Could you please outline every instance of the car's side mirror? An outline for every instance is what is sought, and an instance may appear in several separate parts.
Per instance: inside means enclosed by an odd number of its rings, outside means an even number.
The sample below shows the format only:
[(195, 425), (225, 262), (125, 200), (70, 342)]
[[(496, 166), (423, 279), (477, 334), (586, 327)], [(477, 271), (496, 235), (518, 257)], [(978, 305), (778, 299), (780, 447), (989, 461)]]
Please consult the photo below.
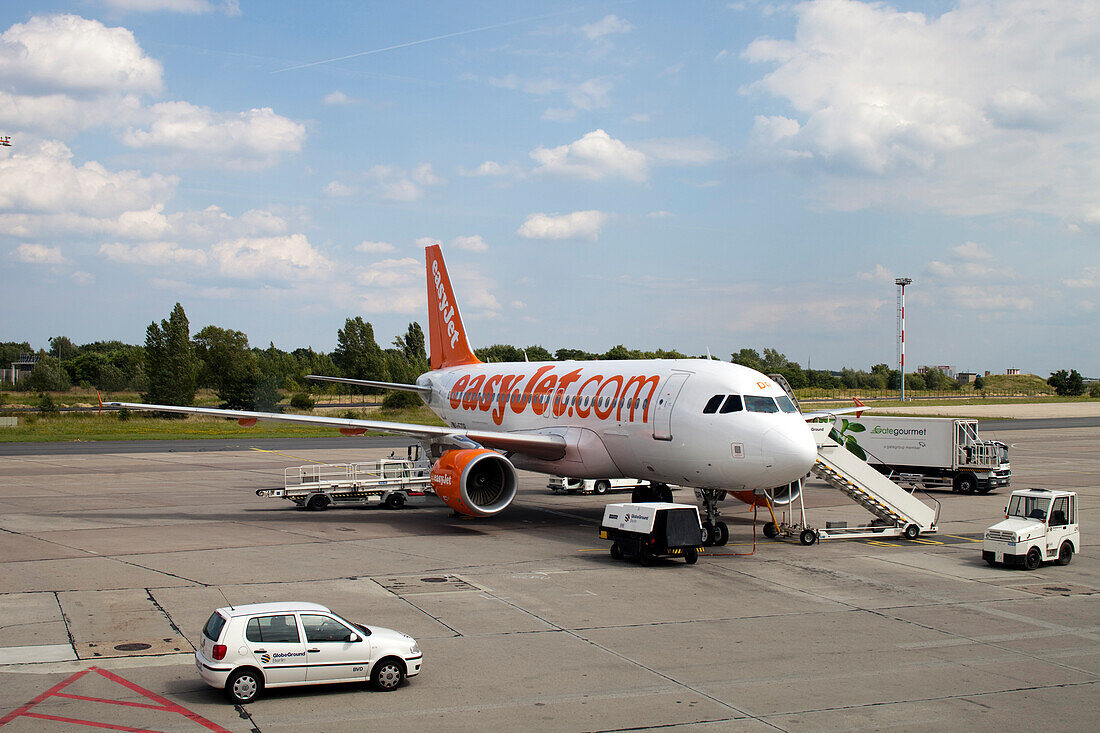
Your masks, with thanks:
[(349, 644), (350, 643), (356, 643), (362, 640), (361, 639), (357, 634), (351, 633), (348, 639)]

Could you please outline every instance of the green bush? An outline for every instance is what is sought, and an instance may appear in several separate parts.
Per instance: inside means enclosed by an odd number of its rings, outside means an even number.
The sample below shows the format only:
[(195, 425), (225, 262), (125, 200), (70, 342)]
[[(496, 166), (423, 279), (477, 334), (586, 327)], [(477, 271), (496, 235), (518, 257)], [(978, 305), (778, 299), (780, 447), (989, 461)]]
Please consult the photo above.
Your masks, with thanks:
[(409, 408), (416, 408), (422, 406), (422, 401), (417, 393), (406, 391), (393, 390), (386, 395), (382, 402), (382, 409), (387, 410), (397, 410)]
[(1100, 398), (1100, 382), (1096, 382), (1091, 385), (1089, 391), (1089, 396), (1095, 398)]
[(43, 393), (39, 395), (37, 406), (40, 413), (45, 414), (59, 414), (60, 410), (58, 405), (48, 393)]
[(132, 412), (127, 408), (120, 408), (117, 412), (117, 419), (120, 421), (128, 421), (132, 416)]
[(308, 394), (304, 392), (299, 392), (294, 394), (293, 394), (290, 400), (290, 406), (295, 409), (306, 411), (311, 411), (315, 404), (315, 400)]

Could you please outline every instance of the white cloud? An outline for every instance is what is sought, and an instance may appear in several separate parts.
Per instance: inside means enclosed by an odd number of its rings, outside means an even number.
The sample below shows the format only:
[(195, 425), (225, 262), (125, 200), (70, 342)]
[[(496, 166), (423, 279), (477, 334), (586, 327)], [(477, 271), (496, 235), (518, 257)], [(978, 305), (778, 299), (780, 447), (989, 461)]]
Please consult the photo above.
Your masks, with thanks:
[(431, 237), (420, 237), (415, 240), (414, 244), (419, 248), (424, 248), (435, 245), (443, 245), (442, 241)]
[(599, 21), (589, 24), (580, 27), (580, 33), (590, 40), (597, 40), (613, 34), (621, 34), (629, 32), (635, 27), (627, 21), (613, 14), (609, 14)]
[(993, 255), (982, 247), (980, 244), (969, 241), (952, 248), (953, 255), (959, 259), (971, 261), (987, 261), (993, 259)]
[(324, 105), (347, 105), (351, 104), (355, 101), (341, 90), (335, 90), (324, 97), (322, 101)]
[(104, 5), (115, 10), (138, 12), (156, 12), (160, 11), (190, 14), (202, 14), (219, 11), (229, 16), (237, 16), (241, 14), (238, 0), (224, 0), (220, 3), (216, 3), (209, 0), (102, 0)]
[(325, 195), (333, 197), (345, 197), (353, 195), (357, 190), (353, 187), (335, 180), (330, 182), (324, 187), (323, 192)]
[(424, 194), (427, 187), (444, 185), (446, 181), (434, 173), (430, 163), (423, 163), (410, 170), (406, 170), (387, 165), (376, 165), (367, 170), (363, 177), (369, 182), (371, 194), (386, 200), (408, 202), (419, 200)]
[(575, 142), (553, 148), (537, 148), (529, 154), (539, 165), (536, 172), (597, 181), (610, 176), (620, 176), (629, 180), (644, 181), (648, 176), (647, 158), (644, 153), (629, 147), (621, 141), (610, 137), (603, 129), (596, 129)]
[(70, 278), (79, 285), (89, 285), (95, 283), (95, 278), (92, 274), (85, 271), (75, 271), (70, 274)]
[(158, 93), (162, 86), (162, 68), (158, 62), (146, 56), (127, 28), (108, 28), (98, 21), (90, 20), (73, 15), (46, 15), (33, 17), (25, 23), (14, 24), (0, 36), (0, 80), (17, 88), (19, 94), (38, 95), (54, 92), (119, 92)]
[(606, 213), (596, 210), (589, 210), (560, 215), (548, 215), (544, 213), (535, 213), (528, 216), (516, 233), (520, 236), (531, 239), (548, 239), (552, 240), (569, 239), (587, 239), (593, 241), (597, 240), (601, 229), (608, 217)]
[(876, 264), (872, 272), (858, 272), (856, 277), (860, 280), (878, 282), (891, 282), (895, 279), (892, 273), (881, 264)]
[(757, 38), (742, 53), (747, 60), (772, 65), (775, 69), (743, 91), (785, 99), (795, 114), (756, 117), (749, 153), (791, 163), (820, 176), (819, 198), (834, 208), (849, 210), (874, 205), (933, 207), (951, 214), (972, 215), (1025, 209), (1079, 221), (1100, 197), (1100, 84), (1096, 83), (1093, 49), (1100, 47), (1100, 17), (1085, 0), (1015, 0), (963, 2), (938, 16), (900, 11), (886, 4), (836, 0), (813, 0), (792, 7), (798, 23), (791, 40)]
[(452, 239), (451, 246), (463, 250), (475, 252), (484, 252), (488, 250), (488, 245), (480, 235), (473, 235), (469, 236), (459, 236)]
[(318, 278), (330, 273), (334, 265), (309, 243), (303, 233), (276, 237), (244, 237), (215, 244), (210, 251), (210, 255), (217, 263), (223, 275), (242, 279), (275, 277), (285, 279)]
[(15, 256), (18, 261), (29, 264), (36, 264), (57, 265), (64, 264), (68, 261), (63, 255), (60, 247), (56, 246), (51, 247), (39, 244), (25, 243), (18, 246), (15, 251)]
[(514, 175), (518, 172), (514, 165), (502, 165), (494, 161), (488, 160), (481, 164), (475, 169), (471, 170), (459, 167), (458, 171), (460, 175), (468, 177), (502, 177)]
[(115, 242), (102, 244), (99, 249), (99, 254), (109, 260), (115, 262), (153, 266), (186, 265), (201, 267), (207, 263), (207, 256), (204, 250), (180, 248), (175, 242), (149, 242), (130, 245)]
[(356, 251), (367, 253), (387, 253), (394, 252), (396, 248), (390, 243), (379, 241), (371, 241), (365, 240), (355, 247)]
[(725, 157), (724, 151), (713, 141), (704, 137), (693, 137), (691, 138), (675, 138), (653, 139), (647, 140), (637, 143), (638, 148), (653, 162), (679, 166), (705, 165)]
[(166, 102), (153, 105), (147, 112), (151, 118), (147, 130), (128, 128), (121, 138), (126, 145), (138, 148), (165, 148), (187, 154), (179, 160), (214, 163), (228, 167), (250, 169), (273, 165), (284, 153), (300, 151), (306, 130), (304, 125), (277, 114), (270, 108), (256, 108), (240, 113), (219, 113), (184, 102)]
[(650, 212), (646, 215), (649, 218), (659, 219), (662, 218), (674, 218), (676, 215), (671, 212), (664, 210), (658, 210)]
[(1068, 278), (1063, 281), (1067, 287), (1076, 288), (1096, 288), (1100, 287), (1100, 266), (1092, 266), (1081, 269), (1080, 277), (1072, 278)]
[(358, 274), (357, 281), (362, 285), (373, 287), (386, 288), (398, 287), (420, 282), (424, 276), (423, 266), (420, 260), (410, 257), (397, 259), (384, 259), (366, 268)]

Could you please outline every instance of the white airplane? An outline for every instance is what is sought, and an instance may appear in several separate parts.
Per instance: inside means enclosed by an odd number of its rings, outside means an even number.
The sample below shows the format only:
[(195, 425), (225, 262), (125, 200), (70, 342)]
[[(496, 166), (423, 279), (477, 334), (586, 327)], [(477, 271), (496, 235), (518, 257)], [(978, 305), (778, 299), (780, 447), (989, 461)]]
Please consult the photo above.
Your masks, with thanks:
[(440, 249), (437, 245), (426, 248), (429, 335), (431, 367), (414, 385), (328, 377), (311, 378), (415, 392), (449, 427), (439, 427), (356, 419), (130, 403), (111, 403), (126, 408), (237, 418), (245, 426), (262, 419), (332, 426), (347, 434), (363, 434), (367, 429), (417, 437), (434, 463), (430, 476), (435, 493), (457, 513), (481, 518), (498, 514), (512, 504), (518, 487), (516, 468), (575, 478), (635, 477), (650, 480), (650, 486), (635, 491), (634, 501), (672, 501), (669, 483), (694, 488), (705, 504), (704, 545), (725, 545), (729, 527), (719, 519), (718, 502), (728, 494), (749, 505), (788, 504), (799, 496), (802, 481), (816, 461), (817, 450), (806, 420), (851, 410), (801, 414), (784, 389), (764, 374), (737, 364), (705, 359), (482, 363), (471, 350)]

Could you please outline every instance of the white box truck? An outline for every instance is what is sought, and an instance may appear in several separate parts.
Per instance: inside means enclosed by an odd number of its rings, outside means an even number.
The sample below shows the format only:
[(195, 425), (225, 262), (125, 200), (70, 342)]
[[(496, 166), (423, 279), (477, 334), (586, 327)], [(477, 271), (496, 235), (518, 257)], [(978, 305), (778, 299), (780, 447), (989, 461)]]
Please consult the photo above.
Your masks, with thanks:
[(1035, 570), (1045, 561), (1052, 561), (1060, 565), (1068, 565), (1080, 545), (1076, 492), (1032, 488), (1013, 492), (1005, 512), (1005, 519), (987, 529), (983, 538), (982, 557), (990, 565), (1002, 564), (1023, 566), (1027, 570)]
[(985, 493), (1010, 484), (1011, 472), (1007, 445), (999, 441), (981, 439), (978, 433), (978, 420), (967, 419), (891, 416), (887, 417), (849, 417), (836, 418), (834, 423), (813, 423), (810, 429), (821, 431), (828, 430), (831, 438), (865, 461), (899, 485), (924, 488), (949, 488), (960, 493)]
[(687, 564), (694, 564), (703, 550), (702, 539), (702, 527), (696, 505), (659, 502), (649, 503), (618, 503), (606, 505), (600, 531), (600, 538), (613, 541), (609, 552), (614, 559), (622, 559), (626, 556), (636, 557), (642, 565), (650, 565), (659, 557), (683, 557)]

